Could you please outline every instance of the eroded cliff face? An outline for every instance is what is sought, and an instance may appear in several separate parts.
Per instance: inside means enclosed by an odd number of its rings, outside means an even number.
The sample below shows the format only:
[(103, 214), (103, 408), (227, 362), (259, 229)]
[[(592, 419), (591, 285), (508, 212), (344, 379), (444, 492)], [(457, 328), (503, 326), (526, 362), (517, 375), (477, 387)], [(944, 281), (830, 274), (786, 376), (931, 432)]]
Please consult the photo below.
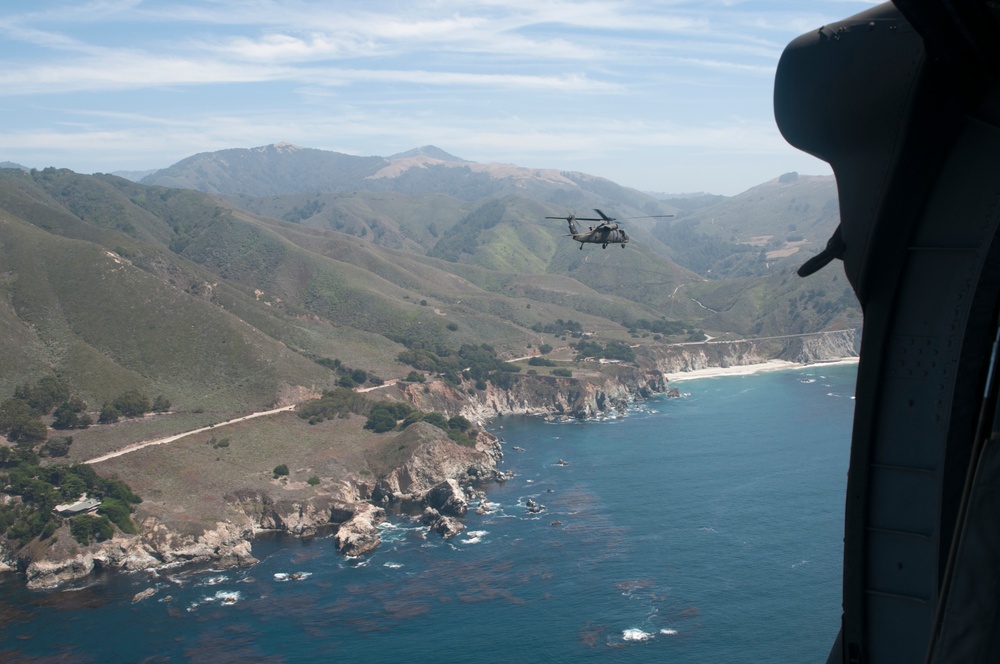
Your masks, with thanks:
[[(257, 562), (251, 553), (250, 537), (253, 533), (243, 524), (221, 522), (199, 533), (185, 534), (154, 519), (147, 519), (140, 526), (141, 535), (120, 534), (108, 540), (87, 546), (67, 545), (49, 547), (41, 557), (26, 562), (25, 576), (28, 587), (33, 589), (53, 587), (88, 576), (97, 570), (136, 571), (180, 564), (213, 561), (223, 566), (246, 566)], [(57, 532), (65, 542), (73, 542), (67, 528), (65, 533)]]
[(624, 411), (631, 402), (667, 391), (666, 381), (662, 373), (629, 367), (622, 367), (615, 375), (598, 374), (579, 379), (550, 376), (522, 376), (511, 389), (500, 389), (488, 384), (487, 389), (470, 396), (460, 412), (469, 419), (481, 421), (500, 415), (519, 414), (523, 415), (566, 416), (581, 419), (587, 419), (610, 413)]
[(606, 374), (596, 370), (597, 363), (583, 363), (572, 370), (580, 377), (567, 378), (555, 376), (519, 374), (511, 387), (503, 388), (488, 383), (486, 389), (460, 392), (440, 381), (427, 386), (413, 384), (400, 386), (401, 397), (421, 410), (442, 412), (447, 415), (459, 414), (474, 422), (481, 423), (500, 415), (533, 415), (587, 419), (625, 410), (629, 403), (667, 391), (666, 379), (660, 371), (616, 364), (613, 372)]
[(719, 367), (749, 366), (777, 359), (806, 364), (858, 356), (860, 347), (860, 329), (849, 329), (827, 333), (759, 340), (725, 341), (712, 341), (667, 347), (650, 351), (649, 357), (657, 370), (667, 376), (688, 371)]
[(400, 397), (423, 411), (439, 411), (447, 415), (460, 414), (473, 421), (482, 422), (502, 415), (531, 415), (588, 419), (622, 411), (631, 403), (669, 390), (669, 376), (694, 370), (754, 365), (777, 359), (806, 364), (859, 356), (860, 330), (850, 329), (820, 334), (760, 340), (716, 341), (669, 346), (651, 345), (637, 347), (637, 366), (615, 365), (613, 369), (594, 370), (597, 364), (585, 362), (571, 365), (575, 377), (518, 374), (516, 382), (509, 388), (500, 388), (490, 383), (485, 390), (469, 390), (471, 383), (464, 385), (465, 391), (461, 392), (439, 381), (428, 385), (402, 384), (399, 389)]
[(446, 437), (427, 437), (428, 430), (439, 430), (424, 423), (418, 423), (410, 427), (417, 438), (416, 446), (406, 462), (378, 480), (373, 490), (371, 498), (376, 504), (389, 505), (399, 502), (420, 503), (438, 485), (445, 481), (452, 481), (465, 485), (503, 478), (496, 466), (503, 454), (498, 441), (492, 435), (481, 432), (475, 448), (464, 447), (456, 444)]
[(813, 363), (848, 357), (859, 357), (861, 347), (861, 329), (851, 329), (834, 333), (790, 338), (786, 344), (779, 359), (803, 363)]

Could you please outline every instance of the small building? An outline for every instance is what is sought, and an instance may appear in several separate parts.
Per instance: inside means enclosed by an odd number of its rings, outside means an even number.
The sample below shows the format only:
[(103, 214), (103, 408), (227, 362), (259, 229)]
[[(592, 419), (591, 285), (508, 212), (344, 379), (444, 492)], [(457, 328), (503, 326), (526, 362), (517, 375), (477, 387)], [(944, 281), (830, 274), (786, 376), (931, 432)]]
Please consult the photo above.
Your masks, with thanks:
[(62, 516), (73, 516), (90, 513), (94, 513), (102, 503), (101, 499), (92, 498), (88, 498), (84, 495), (76, 503), (56, 505), (53, 511)]

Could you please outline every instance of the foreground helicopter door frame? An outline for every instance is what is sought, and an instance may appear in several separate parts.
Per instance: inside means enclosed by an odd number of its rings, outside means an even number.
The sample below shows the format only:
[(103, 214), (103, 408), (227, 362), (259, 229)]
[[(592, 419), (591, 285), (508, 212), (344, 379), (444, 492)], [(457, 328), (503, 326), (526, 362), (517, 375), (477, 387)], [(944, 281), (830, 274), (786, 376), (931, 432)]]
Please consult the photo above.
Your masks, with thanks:
[(839, 257), (865, 313), (845, 511), (843, 618), (828, 662), (996, 662), (1000, 660), (1000, 425), (997, 402), (1000, 277), (1000, 33), (997, 10), (986, 0), (898, 0), (896, 7), (888, 3), (799, 37), (784, 52), (775, 79), (775, 117), (789, 143), (830, 163), (837, 178), (842, 224), (824, 251), (802, 267), (805, 275)]

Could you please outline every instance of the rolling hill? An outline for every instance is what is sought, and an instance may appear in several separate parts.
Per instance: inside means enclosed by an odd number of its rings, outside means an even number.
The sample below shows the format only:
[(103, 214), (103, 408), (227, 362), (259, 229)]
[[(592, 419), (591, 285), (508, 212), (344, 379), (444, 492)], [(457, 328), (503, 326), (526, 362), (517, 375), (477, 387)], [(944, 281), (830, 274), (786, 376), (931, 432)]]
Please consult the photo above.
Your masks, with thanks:
[[(836, 223), (836, 195), (831, 179), (784, 176), (735, 197), (663, 200), (584, 174), (469, 162), (430, 146), (388, 157), (357, 157), (281, 144), (195, 155), (136, 183), (113, 175), (82, 175), (64, 169), (0, 170), (0, 223), (3, 227), (0, 332), (5, 349), (0, 390), (52, 371), (63, 377), (88, 400), (98, 404), (126, 386), (170, 395), (176, 405), (236, 411), (269, 405), (287, 391), (314, 392), (335, 380), (327, 362), (338, 358), (385, 378), (404, 375), (410, 369), (396, 358), (407, 347), (488, 343), (506, 356), (524, 355), (531, 345), (551, 341), (536, 331), (557, 320), (573, 320), (609, 339), (634, 339), (634, 321), (670, 319), (685, 330), (704, 329), (712, 335), (764, 335), (856, 326), (861, 317), (835, 270), (807, 282), (792, 276), (793, 268), (824, 243)], [(633, 240), (626, 249), (584, 247), (565, 239), (563, 223), (543, 219), (597, 206), (625, 217), (675, 213), (670, 220), (637, 219), (626, 222)]]

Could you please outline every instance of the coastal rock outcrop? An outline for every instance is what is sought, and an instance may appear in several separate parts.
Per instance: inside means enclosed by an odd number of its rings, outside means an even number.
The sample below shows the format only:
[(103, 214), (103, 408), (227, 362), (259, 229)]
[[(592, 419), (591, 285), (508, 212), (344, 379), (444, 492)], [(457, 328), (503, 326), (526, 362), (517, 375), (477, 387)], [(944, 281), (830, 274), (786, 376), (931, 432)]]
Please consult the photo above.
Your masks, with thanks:
[(501, 415), (560, 416), (587, 419), (624, 411), (638, 399), (651, 397), (668, 389), (662, 373), (619, 364), (618, 371), (611, 375), (594, 372), (585, 379), (578, 379), (547, 375), (523, 376), (507, 390), (488, 384), (486, 389), (469, 396), (459, 410), (462, 415), (473, 420), (485, 420)]
[(468, 510), (468, 504), (465, 493), (456, 480), (449, 478), (432, 488), (427, 494), (424, 501), (429, 507), (443, 514), (455, 516), (464, 516)]
[(423, 524), (427, 525), (433, 530), (446, 538), (451, 537), (460, 533), (466, 529), (466, 526), (456, 518), (442, 514), (437, 510), (432, 507), (426, 507), (423, 513), (421, 520)]
[(372, 490), (372, 501), (385, 506), (400, 502), (418, 505), (423, 502), (427, 493), (446, 480), (453, 480), (456, 484), (499, 480), (501, 476), (496, 465), (503, 455), (500, 445), (495, 436), (480, 431), (475, 448), (462, 446), (453, 442), (438, 428), (426, 423), (418, 422), (407, 428), (397, 439), (400, 446), (410, 447), (412, 451), (406, 461), (379, 480)]
[(381, 541), (378, 531), (378, 525), (386, 520), (386, 514), (384, 509), (370, 504), (361, 504), (356, 506), (351, 516), (340, 524), (334, 537), (335, 546), (344, 554), (350, 556), (360, 556), (372, 551), (380, 545)]
[(249, 519), (250, 526), (255, 533), (262, 531), (278, 531), (297, 536), (306, 536), (315, 534), (319, 528), (329, 525), (331, 509), (336, 498), (328, 494), (318, 494), (302, 500), (274, 500), (270, 494), (259, 490), (244, 489), (225, 496), (226, 501)]
[[(257, 562), (251, 553), (250, 542), (244, 529), (231, 523), (217, 523), (214, 528), (197, 533), (182, 534), (176, 528), (172, 529), (151, 519), (142, 524), (143, 535), (118, 535), (108, 540), (83, 547), (51, 547), (42, 556), (27, 563), (25, 570), (27, 586), (33, 589), (53, 587), (88, 576), (98, 570), (137, 571), (178, 563), (215, 561), (224, 566), (246, 566)], [(67, 530), (64, 538), (68, 543), (73, 541)]]

